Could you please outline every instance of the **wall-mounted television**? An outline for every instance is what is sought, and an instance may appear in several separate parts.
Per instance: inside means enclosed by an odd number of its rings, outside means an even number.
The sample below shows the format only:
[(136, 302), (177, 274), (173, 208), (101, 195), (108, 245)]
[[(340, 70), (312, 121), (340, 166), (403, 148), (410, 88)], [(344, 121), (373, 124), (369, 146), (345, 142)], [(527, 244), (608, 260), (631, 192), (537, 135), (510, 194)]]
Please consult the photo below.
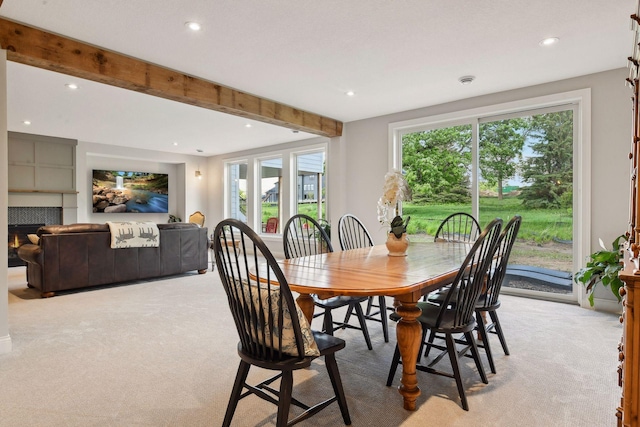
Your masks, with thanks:
[(98, 170), (93, 169), (92, 187), (93, 213), (168, 213), (168, 174), (128, 171)]

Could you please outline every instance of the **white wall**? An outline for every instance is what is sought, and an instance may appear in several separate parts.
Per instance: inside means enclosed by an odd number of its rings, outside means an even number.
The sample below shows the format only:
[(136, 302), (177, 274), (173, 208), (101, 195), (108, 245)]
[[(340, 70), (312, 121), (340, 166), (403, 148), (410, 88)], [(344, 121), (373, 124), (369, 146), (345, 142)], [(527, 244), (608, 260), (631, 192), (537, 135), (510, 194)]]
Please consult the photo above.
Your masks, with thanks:
[[(76, 151), (77, 157), (78, 222), (101, 223), (108, 221), (138, 220), (143, 221), (153, 221), (159, 223), (167, 223), (169, 214), (177, 215), (186, 222), (190, 214), (197, 210), (203, 212), (207, 218), (207, 192), (208, 182), (205, 169), (206, 159), (196, 156), (183, 155), (147, 150), (124, 148), (101, 144), (79, 141)], [(169, 213), (93, 214), (92, 209), (92, 169), (103, 169), (126, 170), (169, 174)], [(203, 179), (196, 179), (195, 172), (200, 167), (204, 174)], [(213, 223), (207, 219), (204, 225), (208, 227)]]
[[(5, 242), (8, 238), (7, 234), (8, 214), (8, 164), (6, 160), (8, 156), (7, 101), (6, 50), (0, 50), (0, 159), (5, 159), (5, 161), (0, 161), (0, 198), (2, 209), (0, 209), (0, 241)], [(7, 262), (3, 261), (0, 265), (0, 354), (10, 352), (12, 347), (8, 323), (8, 269)], [(0, 245), (0, 259), (5, 260), (8, 255), (8, 249), (6, 245)]]

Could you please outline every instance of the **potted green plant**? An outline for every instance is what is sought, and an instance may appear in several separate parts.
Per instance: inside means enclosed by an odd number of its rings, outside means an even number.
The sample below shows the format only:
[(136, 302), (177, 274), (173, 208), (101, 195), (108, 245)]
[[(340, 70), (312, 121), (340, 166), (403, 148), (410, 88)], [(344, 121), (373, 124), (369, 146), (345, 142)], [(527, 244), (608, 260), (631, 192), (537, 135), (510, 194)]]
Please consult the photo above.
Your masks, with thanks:
[(410, 216), (409, 215), (405, 221), (401, 216), (397, 216), (390, 222), (390, 232), (394, 234), (396, 238), (400, 239), (407, 230), (407, 226), (410, 220)]
[(389, 251), (389, 256), (404, 256), (409, 245), (408, 239), (406, 235), (407, 228), (410, 218), (409, 216), (405, 221), (399, 213), (399, 203), (404, 200), (411, 200), (411, 191), (406, 180), (399, 170), (393, 170), (385, 175), (385, 183), (383, 187), (383, 194), (378, 201), (377, 209), (378, 211), (378, 219), (381, 224), (389, 226), (388, 236), (386, 244)]
[(594, 307), (594, 292), (595, 286), (599, 283), (606, 287), (609, 287), (620, 303), (621, 299), (619, 292), (620, 288), (624, 286), (624, 284), (619, 277), (619, 271), (623, 268), (621, 248), (620, 247), (622, 241), (627, 240), (627, 235), (620, 235), (613, 241), (611, 250), (607, 249), (600, 238), (600, 246), (604, 249), (590, 254), (586, 266), (575, 273), (574, 280), (576, 283), (580, 282), (586, 287), (586, 291), (589, 295), (590, 306)]
[[(317, 220), (318, 224), (323, 231), (327, 234), (327, 237), (331, 238), (331, 227), (330, 222), (324, 219), (321, 218)], [(318, 242), (321, 246), (321, 252), (326, 252), (327, 250), (327, 246), (319, 231), (318, 230), (315, 234), (315, 238), (319, 241)]]
[(328, 237), (331, 237), (331, 226), (329, 222), (325, 219), (322, 219), (322, 218), (317, 221), (321, 228), (324, 230)]

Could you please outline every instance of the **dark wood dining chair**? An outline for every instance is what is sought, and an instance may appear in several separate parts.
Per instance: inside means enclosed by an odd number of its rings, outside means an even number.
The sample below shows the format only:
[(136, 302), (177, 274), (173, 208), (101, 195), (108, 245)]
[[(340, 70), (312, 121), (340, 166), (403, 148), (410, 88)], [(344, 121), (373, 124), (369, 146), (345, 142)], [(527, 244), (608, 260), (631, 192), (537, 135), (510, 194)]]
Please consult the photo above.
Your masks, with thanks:
[[(237, 350), (240, 357), (240, 362), (222, 426), (229, 426), (240, 399), (253, 394), (278, 406), (276, 425), (280, 427), (291, 426), (308, 418), (337, 401), (345, 424), (350, 426), (351, 422), (335, 354), (346, 346), (344, 340), (324, 333), (311, 330), (301, 310), (295, 301), (282, 271), (271, 253), (260, 237), (247, 225), (235, 219), (226, 219), (217, 225), (213, 235), (215, 259), (240, 340)], [(293, 372), (310, 366), (313, 360), (319, 357), (323, 357), (335, 395), (311, 407), (292, 397)], [(255, 385), (250, 385), (246, 382), (251, 366), (278, 372), (276, 375)], [(289, 409), (291, 404), (301, 407), (304, 411), (289, 421)], [(279, 389), (274, 388), (271, 383), (280, 379)]]
[(479, 236), (481, 229), (479, 223), (472, 215), (462, 212), (458, 212), (450, 215), (443, 220), (436, 232), (435, 237), (435, 241), (466, 242), (472, 242)]
[[(287, 259), (333, 252), (333, 248), (329, 237), (317, 221), (307, 215), (298, 214), (291, 217), (285, 225), (283, 236), (284, 253)], [(335, 329), (343, 329), (348, 328), (362, 330), (368, 349), (373, 350), (366, 322), (365, 316), (360, 303), (366, 301), (369, 297), (361, 297), (339, 296), (323, 299), (312, 293), (315, 306), (321, 308), (324, 312), (314, 315), (314, 317), (324, 316), (323, 323), (323, 332), (333, 335)], [(347, 312), (355, 310), (360, 327), (343, 322), (334, 321), (332, 310), (347, 306)]]
[[(470, 214), (462, 212), (458, 212), (449, 215), (441, 222), (435, 234), (434, 241), (439, 242), (460, 242), (469, 243), (475, 241), (482, 230), (477, 220)], [(423, 296), (423, 300), (425, 301), (434, 298), (434, 293)], [(435, 294), (435, 297), (438, 298), (440, 294), (448, 289), (448, 287), (442, 289)]]
[[(422, 310), (422, 314), (417, 320), (421, 323), (423, 344), (428, 330), (444, 335), (446, 346), (439, 347), (431, 343), (425, 343), (428, 347), (432, 346), (444, 350), (426, 364), (420, 363), (421, 345), (418, 355), (417, 370), (455, 379), (463, 409), (468, 411), (469, 407), (463, 386), (459, 363), (459, 357), (470, 351), (483, 383), (488, 383), (473, 332), (476, 326), (476, 320), (474, 316), (476, 303), (481, 292), (497, 241), (499, 237), (503, 220), (496, 218), (479, 235), (461, 266), (443, 303), (439, 305), (428, 302), (419, 302), (418, 307)], [(398, 344), (396, 346), (387, 381), (387, 386), (391, 385), (398, 365), (401, 361)], [(434, 367), (445, 355), (449, 356), (452, 372), (439, 370)], [(464, 335), (466, 345), (461, 349), (457, 349), (455, 337)]]
[[(338, 230), (339, 240), (342, 250), (350, 250), (360, 248), (373, 246), (373, 239), (364, 225), (357, 217), (351, 214), (345, 214), (339, 219)], [(387, 314), (387, 310), (394, 311), (393, 307), (387, 307), (385, 295), (377, 297), (370, 297), (368, 299), (365, 314), (366, 319), (382, 323), (383, 334), (385, 342), (389, 342), (389, 338)], [(349, 310), (345, 319), (345, 323), (348, 322), (351, 311)], [(374, 303), (377, 298), (378, 304)], [(376, 307), (378, 311), (373, 311)]]
[[(497, 313), (500, 303), (499, 296), (513, 245), (517, 236), (522, 220), (521, 216), (514, 216), (507, 224), (501, 232), (487, 275), (486, 284), (483, 288), (476, 304), (476, 314), (478, 334), (480, 338), (479, 347), (484, 349), (487, 357), (491, 372), (495, 374), (496, 370), (489, 339), (489, 333), (497, 334), (505, 355), (509, 355), (509, 351)], [(429, 301), (436, 304), (442, 304), (446, 297), (446, 290), (429, 295)], [(432, 331), (429, 335), (427, 342), (431, 343), (438, 338), (442, 339), (442, 336), (438, 336)], [(488, 312), (492, 321), (487, 321), (486, 316)], [(427, 349), (427, 357), (429, 348)]]
[[(516, 215), (506, 225), (500, 236), (492, 263), (488, 271), (487, 285), (483, 290), (476, 304), (475, 312), (476, 311), (477, 326), (482, 342), (478, 345), (484, 348), (487, 356), (490, 367), (492, 373), (496, 373), (496, 369), (491, 350), (489, 338), (489, 333), (497, 334), (505, 355), (510, 355), (509, 351), (498, 316), (497, 311), (501, 304), (499, 298), (500, 292), (504, 279), (511, 252), (517, 236), (522, 220), (521, 216)], [(486, 321), (486, 313), (488, 313), (492, 321)]]

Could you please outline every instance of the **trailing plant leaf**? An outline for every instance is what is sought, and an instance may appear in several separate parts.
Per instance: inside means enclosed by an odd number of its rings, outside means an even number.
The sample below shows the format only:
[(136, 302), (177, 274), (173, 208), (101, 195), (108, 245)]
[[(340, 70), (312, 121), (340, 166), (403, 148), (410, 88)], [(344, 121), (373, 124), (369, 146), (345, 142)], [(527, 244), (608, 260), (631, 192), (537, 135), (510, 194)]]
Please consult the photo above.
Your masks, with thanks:
[[(619, 302), (622, 301), (618, 290), (625, 285), (619, 277), (619, 272), (623, 267), (621, 260), (620, 246), (621, 240), (627, 240), (627, 235), (620, 235), (612, 242), (612, 250), (603, 249), (589, 255), (589, 260), (584, 268), (580, 269), (574, 276), (574, 281), (582, 283), (585, 287), (586, 291), (589, 295), (588, 299), (592, 307), (594, 304), (594, 288), (599, 283), (610, 289)], [(602, 241), (600, 245), (604, 248)]]

